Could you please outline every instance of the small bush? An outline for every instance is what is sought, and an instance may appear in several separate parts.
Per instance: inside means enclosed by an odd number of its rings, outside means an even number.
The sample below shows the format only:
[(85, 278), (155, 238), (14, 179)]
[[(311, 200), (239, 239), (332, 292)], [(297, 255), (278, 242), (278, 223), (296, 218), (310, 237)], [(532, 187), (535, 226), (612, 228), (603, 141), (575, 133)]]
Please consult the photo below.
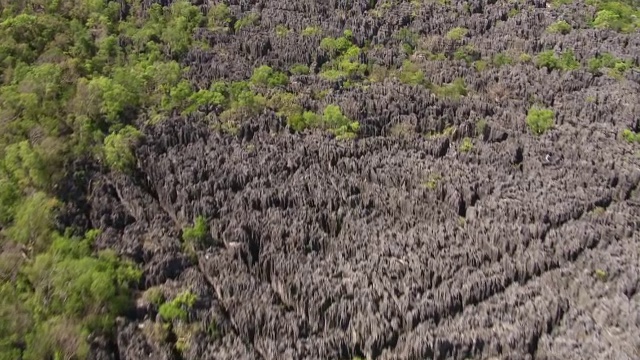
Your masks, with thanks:
[(369, 73), (369, 77), (368, 77), (371, 82), (382, 82), (388, 77), (391, 72), (392, 71), (388, 68), (377, 64), (374, 64), (370, 66)]
[(172, 322), (176, 320), (187, 321), (188, 317), (188, 312), (194, 305), (197, 300), (197, 296), (188, 290), (183, 292), (178, 295), (172, 300), (161, 305), (158, 312), (164, 321)]
[(288, 81), (287, 75), (281, 72), (275, 71), (270, 67), (266, 65), (262, 65), (254, 70), (253, 74), (250, 80), (253, 85), (260, 86), (272, 87), (283, 86), (287, 85)]
[(536, 65), (540, 68), (545, 67), (550, 70), (559, 68), (559, 60), (555, 54), (552, 50), (548, 50), (540, 53), (536, 58)]
[(602, 68), (610, 69), (609, 75), (616, 77), (620, 76), (633, 67), (633, 63), (631, 60), (627, 60), (619, 59), (609, 53), (604, 53), (599, 55), (594, 58), (589, 59), (587, 67), (589, 71), (595, 74), (600, 74)]
[(355, 78), (362, 78), (368, 67), (360, 62), (362, 50), (352, 42), (353, 33), (349, 30), (345, 30), (342, 37), (337, 38), (325, 37), (320, 44), (320, 48), (327, 52), (331, 56), (332, 60), (324, 64), (320, 75), (324, 78), (331, 80), (336, 80), (342, 78), (353, 80)]
[(430, 190), (435, 190), (442, 177), (440, 174), (434, 173), (435, 174), (430, 174), (428, 178), (423, 184), (424, 187)]
[(302, 30), (301, 35), (304, 36), (314, 36), (322, 34), (322, 30), (320, 27), (316, 26), (309, 26)]
[(468, 31), (468, 29), (461, 27), (455, 27), (447, 32), (447, 34), (445, 35), (447, 39), (452, 40), (458, 41), (460, 40), (467, 35)]
[(462, 152), (466, 152), (464, 153), (471, 151), (473, 148), (473, 142), (470, 138), (466, 137), (465, 137), (459, 147), (459, 151)]
[(553, 33), (566, 34), (570, 33), (572, 29), (571, 25), (567, 22), (563, 20), (561, 20), (554, 23), (547, 27), (547, 31), (550, 33)]
[(287, 117), (287, 125), (292, 129), (298, 132), (302, 131), (307, 128), (311, 128), (317, 126), (320, 121), (319, 115), (309, 111), (297, 113)]
[(143, 295), (144, 299), (154, 306), (159, 306), (163, 304), (165, 300), (164, 294), (162, 290), (159, 286), (155, 286), (146, 290)]
[(226, 4), (220, 2), (219, 4), (212, 6), (209, 10), (207, 14), (208, 20), (208, 26), (212, 28), (227, 27), (231, 21), (231, 16), (229, 8)]
[(197, 216), (193, 226), (188, 226), (183, 229), (182, 237), (184, 241), (197, 243), (201, 243), (205, 242), (208, 235), (208, 225), (206, 219), (202, 216)]
[(476, 60), (480, 60), (480, 55), (477, 50), (472, 46), (474, 45), (466, 45), (457, 49), (454, 53), (454, 59), (459, 60), (463, 60), (468, 63), (470, 63)]
[(239, 31), (244, 28), (251, 26), (257, 25), (260, 19), (260, 16), (256, 13), (251, 13), (240, 19), (238, 19), (234, 25), (234, 29), (235, 31)]
[(289, 70), (292, 75), (307, 75), (310, 73), (310, 69), (307, 65), (301, 64), (294, 64)]
[(484, 60), (478, 60), (474, 62), (474, 66), (476, 70), (476, 71), (481, 72), (485, 70), (488, 66), (488, 62)]
[(414, 32), (407, 28), (402, 28), (393, 36), (401, 42), (404, 52), (408, 55), (412, 55), (417, 45), (419, 37), (418, 34)]
[(287, 92), (277, 92), (272, 95), (267, 101), (267, 106), (272, 109), (277, 109), (277, 115), (280, 116), (289, 117), (295, 114), (302, 112), (303, 108), (298, 104), (298, 98), (295, 94)]
[(344, 116), (340, 108), (336, 105), (328, 105), (324, 110), (322, 118), (325, 127), (339, 139), (348, 139), (355, 138), (359, 131), (359, 124), (357, 121), (353, 121)]
[(574, 54), (572, 50), (567, 50), (561, 55), (559, 59), (559, 63), (560, 69), (565, 70), (563, 71), (574, 70), (580, 68), (580, 63), (575, 59)]
[(622, 132), (622, 138), (626, 141), (630, 143), (640, 143), (640, 133), (636, 133), (629, 129), (624, 129)]
[(521, 63), (527, 63), (531, 61), (532, 60), (532, 56), (531, 55), (526, 53), (521, 53), (518, 59)]
[(290, 31), (287, 27), (281, 24), (280, 24), (275, 27), (275, 29), (276, 35), (279, 37), (285, 37)]
[(580, 67), (580, 63), (575, 59), (574, 54), (572, 50), (568, 50), (563, 53), (559, 57), (551, 50), (550, 50), (539, 53), (536, 59), (536, 64), (539, 68), (546, 67), (550, 71), (556, 69), (567, 71), (570, 70), (574, 70)]
[(457, 99), (462, 96), (466, 96), (468, 92), (466, 86), (464, 79), (460, 78), (456, 78), (452, 83), (439, 86), (433, 86), (432, 89), (438, 96), (452, 98)]
[(403, 63), (402, 68), (399, 74), (399, 79), (402, 83), (412, 85), (425, 85), (426, 81), (425, 80), (424, 74), (417, 65), (406, 59)]
[(497, 67), (499, 67), (507, 65), (511, 65), (513, 61), (506, 53), (497, 53), (492, 59), (492, 64)]
[(536, 135), (540, 135), (544, 133), (549, 129), (553, 128), (555, 115), (554, 111), (550, 109), (535, 106), (530, 108), (526, 118), (526, 122), (532, 132)]

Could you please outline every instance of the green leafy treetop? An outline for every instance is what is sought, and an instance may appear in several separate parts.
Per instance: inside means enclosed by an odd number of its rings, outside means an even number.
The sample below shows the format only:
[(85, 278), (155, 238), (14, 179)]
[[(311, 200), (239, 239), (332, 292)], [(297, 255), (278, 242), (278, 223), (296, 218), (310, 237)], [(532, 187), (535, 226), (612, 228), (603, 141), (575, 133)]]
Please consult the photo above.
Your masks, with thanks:
[(138, 130), (131, 126), (127, 125), (119, 131), (111, 134), (106, 137), (104, 141), (104, 145), (105, 159), (108, 165), (112, 167), (113, 169), (125, 172), (130, 171), (135, 165), (136, 160), (132, 148), (142, 135)]

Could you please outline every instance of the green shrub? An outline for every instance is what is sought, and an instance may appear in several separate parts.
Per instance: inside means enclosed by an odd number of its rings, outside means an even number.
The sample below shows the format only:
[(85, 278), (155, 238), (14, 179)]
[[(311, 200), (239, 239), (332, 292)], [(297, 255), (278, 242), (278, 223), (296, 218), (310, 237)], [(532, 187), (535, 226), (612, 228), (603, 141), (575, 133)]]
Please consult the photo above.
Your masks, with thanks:
[(260, 19), (260, 15), (256, 13), (251, 13), (237, 20), (235, 24), (234, 25), (234, 29), (236, 32), (247, 27), (254, 26), (258, 24)]
[(572, 28), (570, 24), (564, 20), (560, 20), (552, 24), (547, 27), (547, 31), (551, 33), (567, 34), (571, 32)]
[(565, 70), (563, 71), (574, 70), (580, 68), (580, 63), (575, 59), (574, 54), (572, 50), (568, 50), (564, 52), (563, 52), (559, 59), (559, 65), (560, 69)]
[(458, 41), (460, 40), (467, 35), (468, 31), (468, 29), (461, 27), (455, 27), (447, 32), (447, 34), (445, 35), (447, 39), (452, 40)]
[(307, 75), (311, 72), (308, 66), (303, 64), (294, 64), (289, 70), (292, 75)]
[(559, 68), (559, 59), (552, 50), (548, 50), (540, 53), (536, 58), (536, 65), (540, 68), (545, 67), (550, 70)]
[(157, 306), (158, 306), (162, 305), (165, 301), (165, 297), (161, 287), (157, 286), (155, 286), (146, 290), (143, 295), (146, 300), (147, 301), (151, 304)]
[(429, 175), (427, 179), (423, 184), (424, 187), (430, 190), (435, 190), (437, 187), (438, 183), (442, 180), (442, 176), (441, 175), (436, 173), (433, 173)]
[(224, 92), (226, 96), (226, 109), (220, 116), (224, 122), (234, 122), (241, 121), (250, 116), (254, 116), (264, 109), (267, 100), (261, 95), (255, 93), (251, 88), (248, 82), (243, 81), (239, 81), (221, 87), (220, 91)]
[(432, 89), (438, 96), (452, 98), (457, 99), (462, 96), (466, 96), (468, 92), (466, 86), (464, 79), (460, 78), (456, 78), (452, 83), (446, 84), (439, 86), (433, 85)]
[(276, 35), (279, 37), (285, 37), (290, 31), (285, 25), (279, 24), (275, 27), (275, 29)]
[(359, 131), (359, 124), (357, 121), (353, 121), (344, 116), (340, 108), (336, 105), (327, 105), (323, 112), (322, 121), (325, 127), (339, 139), (348, 139), (355, 138)]
[(493, 56), (492, 60), (492, 64), (497, 67), (505, 66), (506, 65), (511, 65), (513, 61), (508, 55), (508, 54), (502, 52), (497, 54)]
[(544, 133), (549, 129), (553, 128), (555, 121), (555, 114), (553, 110), (545, 108), (535, 106), (530, 108), (526, 118), (526, 122), (531, 131), (536, 135), (540, 135)]
[(211, 6), (207, 14), (208, 18), (208, 26), (213, 28), (220, 27), (226, 27), (230, 24), (231, 20), (231, 14), (228, 5), (222, 3), (218, 3), (218, 4)]
[(409, 55), (413, 54), (418, 43), (419, 35), (405, 27), (403, 27), (393, 36), (400, 41), (406, 54)]
[(362, 50), (356, 45), (352, 43), (352, 34), (350, 30), (345, 30), (343, 36), (338, 38), (334, 38), (328, 37), (323, 39), (320, 44), (320, 48), (326, 51), (333, 59), (324, 65), (320, 75), (325, 78), (331, 80), (335, 80), (341, 78), (353, 79), (363, 77), (368, 66), (360, 62), (360, 58)]
[(203, 243), (207, 240), (209, 230), (208, 225), (206, 219), (202, 216), (198, 216), (195, 220), (193, 226), (187, 226), (183, 228), (182, 235), (182, 239), (187, 242), (198, 243)]
[(326, 51), (333, 56), (339, 55), (345, 53), (351, 49), (353, 45), (350, 38), (346, 36), (336, 38), (326, 37), (322, 39), (320, 44), (320, 48)]
[(413, 63), (409, 60), (404, 60), (401, 70), (399, 74), (399, 79), (402, 83), (412, 85), (426, 85), (426, 82), (424, 74), (417, 65)]
[(636, 133), (629, 129), (624, 129), (621, 135), (624, 140), (630, 143), (640, 143), (640, 133)]
[(556, 69), (567, 71), (570, 70), (574, 70), (580, 67), (580, 63), (575, 59), (574, 54), (572, 50), (568, 50), (562, 53), (559, 58), (552, 50), (548, 50), (538, 54), (536, 60), (536, 64), (539, 68), (546, 67), (550, 71)]
[(459, 147), (459, 151), (465, 153), (471, 151), (473, 148), (473, 142), (470, 138), (466, 137), (465, 137)]
[(316, 26), (307, 26), (306, 28), (302, 30), (301, 35), (304, 36), (314, 36), (322, 34), (322, 30), (320, 27)]
[(485, 70), (488, 66), (488, 65), (487, 61), (483, 60), (478, 60), (474, 62), (474, 66), (476, 70), (476, 71), (481, 72)]
[(519, 57), (519, 61), (522, 63), (527, 63), (531, 61), (532, 59), (531, 55), (526, 53), (521, 53)]
[(164, 321), (171, 322), (178, 320), (184, 321), (188, 321), (188, 311), (192, 309), (197, 300), (197, 296), (192, 292), (187, 290), (179, 294), (172, 300), (161, 305), (158, 312)]
[(207, 105), (222, 105), (226, 102), (226, 98), (223, 92), (215, 91), (208, 89), (203, 89), (194, 93), (189, 97), (187, 102), (188, 104), (182, 114), (185, 115), (192, 113), (202, 106)]
[(313, 112), (308, 111), (304, 111), (293, 114), (287, 118), (287, 125), (294, 130), (300, 132), (307, 128), (311, 128), (315, 127), (319, 125), (321, 121), (321, 117)]
[(459, 60), (463, 60), (468, 63), (470, 63), (476, 60), (480, 59), (480, 55), (473, 45), (466, 45), (457, 49), (454, 53), (454, 59)]
[(254, 70), (253, 74), (250, 80), (254, 85), (271, 87), (284, 86), (288, 84), (288, 80), (287, 75), (281, 72), (275, 71), (270, 67), (266, 65), (262, 65)]
[(609, 74), (615, 77), (621, 76), (622, 75), (633, 67), (633, 63), (631, 60), (627, 60), (619, 59), (609, 53), (604, 53), (588, 60), (588, 70), (593, 73), (596, 74), (600, 73), (602, 68), (606, 68), (610, 70)]
[(303, 109), (298, 102), (298, 98), (295, 93), (283, 92), (277, 92), (272, 95), (267, 101), (267, 106), (272, 109), (277, 109), (277, 116), (283, 116), (288, 117), (294, 114), (301, 113)]

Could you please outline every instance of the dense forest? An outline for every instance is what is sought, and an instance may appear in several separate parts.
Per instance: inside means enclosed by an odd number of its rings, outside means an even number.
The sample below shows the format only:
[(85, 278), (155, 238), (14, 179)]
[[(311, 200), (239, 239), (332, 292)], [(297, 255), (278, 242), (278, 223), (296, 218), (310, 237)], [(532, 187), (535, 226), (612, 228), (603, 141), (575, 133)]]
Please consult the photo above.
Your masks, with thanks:
[[(640, 358), (640, 319), (617, 325), (612, 339), (595, 335), (613, 330), (576, 330), (567, 324), (583, 322), (577, 314), (603, 315), (598, 303), (623, 314), (639, 314), (640, 200), (640, 5), (636, 0), (450, 0), (212, 1), (0, 0), (0, 359), (224, 359), (487, 358), (570, 358)], [(595, 303), (584, 304), (577, 283), (592, 290)], [(581, 336), (597, 338), (591, 348), (580, 341)]]

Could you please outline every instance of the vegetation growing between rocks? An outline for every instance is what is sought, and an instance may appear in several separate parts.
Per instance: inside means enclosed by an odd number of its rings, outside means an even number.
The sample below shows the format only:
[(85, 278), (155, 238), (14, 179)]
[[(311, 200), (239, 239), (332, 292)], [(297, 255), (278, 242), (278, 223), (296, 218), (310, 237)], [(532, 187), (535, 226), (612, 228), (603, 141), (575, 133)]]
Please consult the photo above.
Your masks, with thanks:
[(630, 143), (640, 143), (640, 133), (637, 133), (629, 129), (624, 129), (622, 132), (622, 138), (626, 141)]
[[(142, 126), (177, 116), (204, 122), (224, 133), (221, 138), (249, 138), (260, 119), (265, 114), (271, 115), (269, 127), (300, 133), (315, 129), (326, 131), (342, 141), (366, 135), (379, 119), (367, 118), (365, 127), (356, 120), (366, 118), (356, 108), (337, 106), (346, 102), (342, 92), (347, 86), (374, 87), (393, 74), (401, 84), (427, 88), (438, 97), (458, 99), (481, 91), (481, 85), (468, 79), (472, 92), (462, 78), (436, 86), (430, 79), (449, 80), (470, 73), (459, 70), (454, 76), (431, 74), (428, 63), (456, 59), (461, 69), (511, 66), (516, 61), (506, 52), (492, 55), (474, 46), (468, 29), (461, 27), (438, 31), (431, 48), (424, 30), (404, 22), (417, 17), (426, 5), (415, 0), (403, 22), (387, 31), (395, 50), (387, 51), (381, 43), (372, 45), (347, 29), (338, 37), (324, 37), (321, 26), (278, 25), (269, 34), (282, 41), (299, 35), (318, 53), (289, 62), (262, 58), (249, 63), (257, 67), (236, 78), (186, 80), (198, 65), (189, 52), (210, 48), (223, 59), (225, 48), (214, 48), (237, 34), (248, 34), (268, 25), (257, 12), (220, 3), (201, 7), (179, 0), (168, 6), (131, 1), (119, 3), (100, 0), (85, 2), (27, 0), (3, 3), (0, 22), (0, 250), (0, 358), (15, 359), (85, 358), (89, 350), (88, 335), (112, 341), (116, 317), (129, 315), (133, 296), (143, 277), (141, 270), (124, 255), (103, 249), (112, 234), (91, 229), (102, 221), (130, 221), (116, 216), (88, 220), (85, 208), (75, 209), (89, 226), (62, 216), (75, 197), (103, 184), (68, 184), (93, 172), (110, 179), (142, 172), (134, 149), (145, 142)], [(450, 115), (475, 117), (485, 109), (474, 104), (469, 112), (459, 115), (445, 101), (427, 105), (438, 110), (437, 119), (411, 119), (414, 110), (386, 107), (384, 116), (406, 122), (390, 131), (396, 136), (436, 128), (445, 130), (433, 137), (454, 136)], [(628, 33), (637, 31), (639, 12), (633, 2), (597, 1), (593, 27)], [(198, 297), (188, 290), (167, 302), (157, 287), (147, 294), (165, 322), (185, 323)], [(593, 59), (580, 59), (594, 75), (628, 76), (635, 63), (603, 52)], [(183, 250), (192, 256), (213, 243), (206, 217), (198, 217), (182, 231)], [(581, 67), (571, 49), (559, 54), (546, 50), (534, 58), (539, 69), (570, 71)], [(554, 127), (555, 112), (549, 108), (530, 108), (525, 122), (536, 136)], [(318, 80), (316, 74), (332, 83), (308, 94), (293, 93), (297, 83)], [(373, 2), (368, 11), (379, 17), (399, 6), (396, 1)], [(194, 328), (176, 327), (178, 349), (187, 349)], [(576, 30), (561, 20), (549, 26), (548, 32), (566, 34)], [(470, 152), (482, 142), (464, 137), (457, 147), (462, 152)], [(640, 135), (627, 128), (620, 136), (630, 143), (640, 143)], [(424, 184), (430, 191), (438, 188), (440, 177), (433, 176)], [(485, 134), (485, 119), (476, 123), (476, 135)], [(247, 45), (247, 58), (257, 57), (254, 49)], [(533, 59), (525, 53), (518, 59), (525, 64)], [(126, 253), (139, 260), (138, 248)], [(215, 323), (205, 330), (216, 334)], [(471, 5), (465, 4), (464, 12), (472, 13)], [(382, 55), (371, 51), (377, 45)], [(481, 32), (473, 26), (473, 36)], [(407, 94), (425, 89), (413, 88)]]
[(362, 51), (357, 45), (352, 42), (353, 38), (353, 33), (349, 30), (345, 30), (342, 37), (335, 38), (327, 37), (322, 40), (319, 47), (328, 53), (332, 60), (323, 65), (320, 75), (331, 80), (336, 80), (342, 78), (354, 80), (362, 78), (366, 69), (366, 65), (360, 62)]
[(197, 296), (190, 291), (187, 290), (179, 294), (172, 300), (164, 303), (160, 306), (158, 312), (164, 321), (172, 322), (177, 320), (184, 321), (188, 321), (188, 312), (194, 305), (197, 300)]
[(556, 22), (547, 27), (547, 31), (551, 33), (567, 34), (571, 32), (572, 28), (570, 24), (564, 20), (560, 20)]
[(530, 108), (527, 115), (526, 122), (532, 132), (536, 135), (541, 135), (552, 128), (553, 128), (555, 120), (555, 115), (554, 110), (535, 106)]

